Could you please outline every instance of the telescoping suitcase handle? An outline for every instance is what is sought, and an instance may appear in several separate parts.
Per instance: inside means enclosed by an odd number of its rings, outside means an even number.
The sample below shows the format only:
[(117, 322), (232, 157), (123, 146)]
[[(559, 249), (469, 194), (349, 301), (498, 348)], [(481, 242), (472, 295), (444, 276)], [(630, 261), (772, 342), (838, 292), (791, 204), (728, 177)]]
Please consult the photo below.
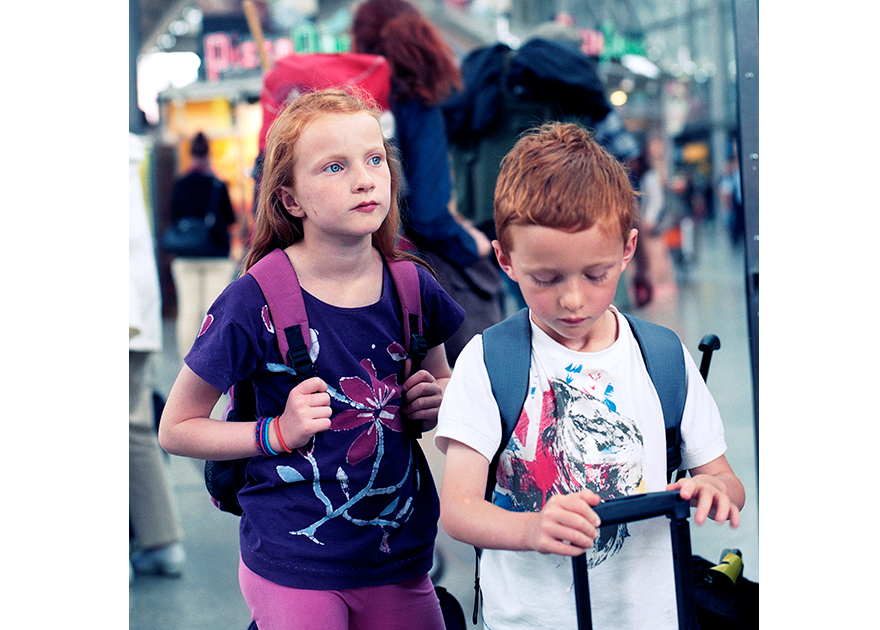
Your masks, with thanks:
[[(600, 503), (594, 510), (599, 516), (603, 526), (642, 520), (664, 515), (669, 516), (675, 578), (679, 628), (683, 630), (696, 630), (696, 613), (690, 537), (688, 520), (690, 513), (689, 502), (681, 498), (679, 491), (664, 491), (624, 497)], [(586, 553), (572, 558), (573, 566), (578, 630), (591, 630), (592, 624)]]

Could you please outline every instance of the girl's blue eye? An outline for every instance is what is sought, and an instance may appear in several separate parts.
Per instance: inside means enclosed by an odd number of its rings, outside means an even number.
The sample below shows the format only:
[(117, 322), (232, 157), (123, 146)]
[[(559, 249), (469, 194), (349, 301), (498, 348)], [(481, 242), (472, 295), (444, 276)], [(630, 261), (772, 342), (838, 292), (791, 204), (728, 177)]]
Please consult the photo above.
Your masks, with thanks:
[(325, 171), (326, 170), (332, 173), (337, 173), (341, 170), (341, 166), (338, 164), (334, 163), (326, 167)]
[(372, 156), (374, 157), (370, 158), (370, 163), (375, 166), (381, 165), (382, 159), (380, 156)]

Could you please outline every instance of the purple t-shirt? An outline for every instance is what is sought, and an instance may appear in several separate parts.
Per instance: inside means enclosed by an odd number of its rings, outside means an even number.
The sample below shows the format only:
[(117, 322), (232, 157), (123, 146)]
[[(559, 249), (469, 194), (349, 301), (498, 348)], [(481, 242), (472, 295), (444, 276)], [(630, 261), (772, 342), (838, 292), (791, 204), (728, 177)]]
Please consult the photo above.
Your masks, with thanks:
[[(377, 303), (359, 308), (337, 308), (303, 292), (311, 335), (311, 355), (318, 374), (331, 387), (332, 426), (304, 448), (274, 457), (253, 457), (247, 465), (247, 485), (238, 493), (243, 512), (240, 534), (242, 559), (253, 572), (284, 586), (313, 589), (342, 589), (394, 583), (427, 573), (431, 566), (439, 512), (437, 493), (425, 457), (417, 443), (404, 435), (400, 412), (402, 385), (399, 378), (405, 357), (398, 301), (386, 266), (382, 297)], [(230, 285), (214, 303), (185, 362), (197, 375), (222, 391), (249, 377), (254, 383), (258, 416), (279, 416), (296, 379), (284, 369), (265, 300), (255, 279), (247, 274)], [(459, 327), (465, 314), (425, 269), (419, 267), (424, 333), (429, 349), (445, 342)]]

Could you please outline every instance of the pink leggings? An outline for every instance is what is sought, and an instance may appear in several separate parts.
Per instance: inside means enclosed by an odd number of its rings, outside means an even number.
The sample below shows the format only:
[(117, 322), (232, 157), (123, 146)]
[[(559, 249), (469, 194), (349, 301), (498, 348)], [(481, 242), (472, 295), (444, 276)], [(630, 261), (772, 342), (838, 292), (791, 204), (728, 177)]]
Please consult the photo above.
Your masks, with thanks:
[(427, 575), (395, 584), (333, 591), (299, 589), (282, 586), (256, 575), (240, 561), (239, 575), (240, 587), (259, 630), (397, 630), (415, 628), (422, 630), (444, 630), (444, 623), (438, 599), (431, 581)]

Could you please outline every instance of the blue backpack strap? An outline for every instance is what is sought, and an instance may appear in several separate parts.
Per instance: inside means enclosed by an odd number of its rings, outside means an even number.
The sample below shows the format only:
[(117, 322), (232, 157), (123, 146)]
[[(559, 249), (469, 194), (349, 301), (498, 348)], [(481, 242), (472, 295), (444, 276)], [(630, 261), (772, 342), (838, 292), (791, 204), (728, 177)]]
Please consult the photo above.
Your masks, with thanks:
[(487, 501), (491, 501), (494, 488), (494, 479), (500, 455), (509, 441), (518, 420), (528, 392), (529, 374), (531, 359), (531, 328), (528, 308), (523, 308), (512, 316), (486, 329), (482, 335), (484, 361), (491, 385), (493, 394), (500, 412), (502, 427), (502, 438), (497, 451), (490, 465), (485, 496)]
[[(496, 472), (501, 454), (512, 436), (528, 392), (529, 376), (531, 360), (531, 328), (528, 308), (523, 308), (512, 316), (486, 329), (482, 334), (483, 356), (493, 395), (499, 408), (502, 428), (502, 438), (489, 466), (484, 498), (492, 503)], [(475, 595), (472, 621), (477, 624), (481, 599), (480, 576), (480, 549), (475, 546), (476, 558), (474, 583)]]
[(687, 391), (687, 376), (682, 345), (677, 335), (670, 329), (624, 314), (632, 329), (641, 351), (648, 372), (660, 399), (666, 431), (667, 459), (667, 470), (670, 477), (681, 465), (681, 424)]

